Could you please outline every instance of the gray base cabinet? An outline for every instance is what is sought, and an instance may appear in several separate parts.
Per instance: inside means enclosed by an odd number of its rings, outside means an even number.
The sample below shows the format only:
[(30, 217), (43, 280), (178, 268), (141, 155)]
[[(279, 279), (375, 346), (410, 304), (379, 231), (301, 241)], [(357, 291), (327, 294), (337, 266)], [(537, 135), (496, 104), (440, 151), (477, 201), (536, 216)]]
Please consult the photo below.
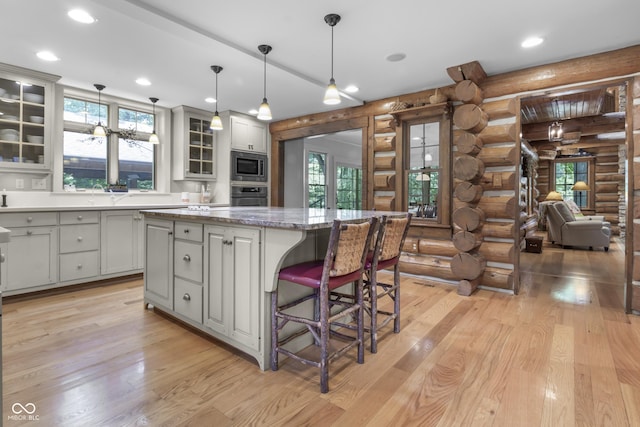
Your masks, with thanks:
[(173, 240), (173, 221), (167, 221), (148, 219), (145, 222), (145, 250), (144, 287), (144, 292), (145, 302), (160, 306), (173, 311), (173, 294), (174, 290), (173, 281), (174, 249)]
[(108, 274), (119, 273), (138, 269), (142, 269), (144, 265), (143, 260), (143, 216), (138, 211), (125, 210), (121, 211), (103, 211), (101, 214), (101, 274)]
[(146, 248), (145, 283), (145, 303), (154, 305), (197, 328), (255, 357), (262, 365), (264, 357), (262, 353), (260, 330), (263, 311), (261, 307), (263, 296), (261, 289), (261, 244), (262, 228), (206, 224), (193, 222), (164, 220), (146, 217), (145, 222)]
[(206, 308), (205, 326), (215, 331), (226, 335), (235, 341), (255, 350), (259, 350), (259, 323), (260, 319), (259, 300), (261, 296), (259, 271), (260, 263), (260, 230), (255, 228), (205, 226), (207, 265), (207, 284), (205, 288)]

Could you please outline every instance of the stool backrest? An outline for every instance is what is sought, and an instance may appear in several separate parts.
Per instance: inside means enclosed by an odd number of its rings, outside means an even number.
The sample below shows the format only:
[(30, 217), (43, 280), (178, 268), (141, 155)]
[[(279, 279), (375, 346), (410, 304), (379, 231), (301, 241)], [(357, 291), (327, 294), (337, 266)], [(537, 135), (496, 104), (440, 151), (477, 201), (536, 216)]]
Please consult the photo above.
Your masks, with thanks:
[(331, 232), (327, 257), (331, 259), (325, 259), (325, 265), (330, 265), (329, 276), (331, 277), (340, 276), (351, 273), (363, 268), (364, 262), (366, 255), (377, 219), (373, 218), (365, 222), (344, 224), (335, 219)]
[(378, 261), (386, 261), (398, 257), (400, 253), (409, 228), (411, 213), (407, 213), (405, 217), (401, 217), (392, 218), (383, 216), (379, 227), (375, 250), (378, 255)]

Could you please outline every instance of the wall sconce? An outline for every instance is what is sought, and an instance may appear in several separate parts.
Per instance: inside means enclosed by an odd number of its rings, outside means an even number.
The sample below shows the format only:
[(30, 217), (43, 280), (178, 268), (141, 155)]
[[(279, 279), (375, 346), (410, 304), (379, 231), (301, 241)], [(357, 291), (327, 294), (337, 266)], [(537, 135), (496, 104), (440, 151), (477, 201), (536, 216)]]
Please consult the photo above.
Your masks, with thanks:
[(272, 119), (272, 114), (267, 100), (266, 93), (266, 56), (272, 49), (272, 47), (268, 45), (259, 45), (258, 49), (264, 56), (264, 95), (263, 100), (259, 108), (257, 116), (258, 119), (267, 121)]
[(216, 104), (216, 109), (214, 115), (211, 120), (210, 125), (210, 129), (215, 130), (223, 130), (223, 125), (220, 117), (218, 111), (218, 104), (219, 106), (218, 97), (218, 75), (223, 69), (223, 67), (216, 65), (212, 65), (211, 68), (215, 74), (216, 84), (215, 94)]
[(149, 98), (153, 105), (153, 121), (154, 125), (153, 126), (153, 130), (149, 138), (149, 142), (153, 144), (159, 144), (159, 139), (157, 134), (156, 133), (155, 123), (156, 124), (155, 106), (156, 102), (160, 99), (153, 97), (151, 97)]

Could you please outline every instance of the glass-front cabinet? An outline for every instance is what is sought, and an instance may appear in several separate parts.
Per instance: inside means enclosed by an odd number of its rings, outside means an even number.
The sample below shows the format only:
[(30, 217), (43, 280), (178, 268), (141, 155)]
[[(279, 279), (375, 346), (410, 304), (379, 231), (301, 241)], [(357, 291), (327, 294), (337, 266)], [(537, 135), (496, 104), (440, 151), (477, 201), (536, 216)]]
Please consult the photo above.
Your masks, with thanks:
[[(51, 122), (50, 111), (53, 104), (53, 84), (41, 78), (34, 78), (31, 71), (0, 64), (0, 169), (42, 171), (49, 169), (50, 136), (48, 129)], [(56, 80), (55, 76), (42, 75), (47, 79)], [(24, 76), (19, 71), (25, 71)]]
[(210, 121), (190, 116), (189, 121), (189, 174), (210, 176), (214, 176), (213, 137), (213, 132), (210, 128)]
[(200, 180), (216, 180), (216, 140), (214, 131), (210, 129), (210, 120), (213, 114), (205, 111), (183, 106), (173, 108), (173, 163), (173, 178), (177, 180), (195, 179)]

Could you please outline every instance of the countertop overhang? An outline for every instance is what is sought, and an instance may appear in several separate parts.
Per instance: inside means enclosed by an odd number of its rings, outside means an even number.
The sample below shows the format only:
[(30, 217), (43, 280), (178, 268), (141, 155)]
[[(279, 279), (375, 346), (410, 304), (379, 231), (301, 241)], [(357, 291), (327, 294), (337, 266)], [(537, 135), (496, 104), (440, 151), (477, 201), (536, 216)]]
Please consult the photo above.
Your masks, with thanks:
[(207, 210), (171, 209), (154, 209), (141, 211), (146, 216), (189, 220), (219, 222), (232, 224), (286, 229), (307, 230), (321, 229), (330, 227), (334, 220), (338, 219), (347, 223), (354, 222), (373, 217), (380, 217), (384, 215), (393, 216), (406, 215), (402, 212), (369, 211), (355, 210), (339, 210), (307, 208), (259, 207), (215, 207)]

